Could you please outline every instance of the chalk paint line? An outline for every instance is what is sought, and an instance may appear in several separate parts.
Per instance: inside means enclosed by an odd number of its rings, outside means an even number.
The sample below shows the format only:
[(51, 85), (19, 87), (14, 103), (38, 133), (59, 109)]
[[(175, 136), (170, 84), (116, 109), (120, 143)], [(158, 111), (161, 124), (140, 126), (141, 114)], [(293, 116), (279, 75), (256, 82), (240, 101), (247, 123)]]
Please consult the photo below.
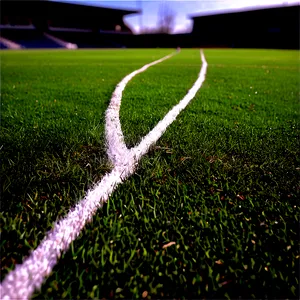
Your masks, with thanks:
[(122, 161), (124, 156), (128, 156), (129, 150), (126, 146), (120, 122), (119, 114), (121, 103), (123, 90), (124, 90), (128, 82), (135, 76), (145, 71), (150, 67), (162, 62), (174, 56), (178, 52), (175, 52), (153, 62), (147, 64), (135, 71), (124, 77), (121, 81), (116, 87), (114, 91), (109, 105), (105, 115), (106, 115), (105, 129), (106, 137), (107, 153), (109, 158), (114, 165), (118, 165)]
[(125, 156), (119, 163), (118, 159), (113, 169), (103, 177), (101, 181), (88, 191), (86, 195), (74, 208), (70, 209), (66, 216), (54, 224), (53, 229), (47, 233), (45, 238), (36, 249), (31, 252), (21, 265), (16, 265), (15, 269), (8, 274), (0, 285), (0, 294), (3, 299), (26, 299), (30, 298), (35, 290), (40, 288), (45, 278), (50, 275), (53, 268), (56, 264), (62, 253), (67, 251), (72, 241), (76, 239), (87, 222), (91, 221), (94, 214), (108, 199), (117, 186), (133, 174), (138, 163), (142, 156), (147, 153), (149, 147), (159, 139), (169, 125), (174, 121), (181, 110), (185, 108), (200, 88), (205, 78), (207, 64), (203, 52), (201, 51), (202, 66), (198, 78), (186, 96), (157, 124), (153, 130), (144, 137), (139, 145), (126, 151)]

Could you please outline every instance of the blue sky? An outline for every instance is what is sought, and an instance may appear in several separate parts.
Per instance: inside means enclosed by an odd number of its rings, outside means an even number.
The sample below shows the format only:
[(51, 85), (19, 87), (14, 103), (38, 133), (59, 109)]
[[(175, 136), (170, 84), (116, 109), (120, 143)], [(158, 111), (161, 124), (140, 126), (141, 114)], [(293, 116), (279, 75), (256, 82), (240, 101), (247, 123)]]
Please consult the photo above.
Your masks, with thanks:
[(175, 25), (173, 31), (174, 33), (185, 32), (189, 32), (192, 27), (192, 22), (189, 17), (189, 15), (211, 11), (220, 10), (228, 10), (249, 7), (263, 7), (265, 6), (299, 4), (299, 0), (286, 1), (274, 0), (138, 0), (134, 1), (126, 0), (117, 0), (119, 1), (109, 0), (102, 1), (94, 0), (54, 0), (61, 2), (68, 2), (82, 4), (114, 8), (131, 9), (138, 9), (142, 11), (141, 15), (136, 14), (127, 16), (124, 19), (125, 23), (136, 33), (140, 33), (140, 24), (144, 28), (153, 28), (157, 27), (159, 10), (163, 2), (169, 9), (171, 9), (175, 16)]

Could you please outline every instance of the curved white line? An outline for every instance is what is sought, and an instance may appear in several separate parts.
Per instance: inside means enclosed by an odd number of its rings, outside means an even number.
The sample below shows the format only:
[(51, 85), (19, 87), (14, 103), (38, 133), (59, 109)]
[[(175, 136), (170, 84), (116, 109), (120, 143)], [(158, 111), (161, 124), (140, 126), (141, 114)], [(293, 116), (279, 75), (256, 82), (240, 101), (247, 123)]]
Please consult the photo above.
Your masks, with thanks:
[(206, 71), (208, 65), (202, 50), (200, 52), (202, 62), (202, 66), (200, 72), (196, 81), (192, 87), (181, 101), (171, 109), (159, 123), (143, 138), (139, 145), (138, 145), (131, 150), (133, 151), (137, 162), (144, 155), (148, 152), (150, 146), (155, 143), (160, 138), (167, 128), (176, 118), (179, 114), (189, 103), (195, 96), (197, 92), (200, 88), (205, 79)]
[[(129, 150), (125, 150), (123, 159), (117, 152), (117, 161), (121, 160), (120, 163), (116, 163), (111, 172), (105, 175), (101, 181), (95, 185), (95, 187), (88, 191), (85, 197), (73, 208), (69, 212), (66, 216), (54, 224), (53, 228), (45, 237), (38, 247), (25, 259), (21, 265), (16, 265), (15, 269), (8, 274), (0, 285), (0, 291), (1, 299), (29, 299), (35, 290), (40, 288), (45, 278), (49, 275), (63, 252), (67, 251), (72, 241), (76, 239), (87, 222), (91, 220), (97, 209), (103, 205), (117, 186), (124, 180), (133, 174), (136, 166), (141, 157), (147, 152), (151, 144), (155, 143), (161, 136), (168, 126), (174, 121), (181, 110), (185, 108), (200, 88), (205, 77), (207, 66), (202, 50), (201, 55), (203, 64), (197, 80), (184, 98), (170, 111), (142, 141), (139, 145)], [(123, 145), (123, 140), (119, 139), (117, 145)]]
[(133, 72), (125, 77), (116, 87), (114, 91), (108, 108), (106, 112), (106, 123), (105, 128), (107, 149), (107, 153), (109, 158), (114, 165), (122, 164), (123, 158), (128, 155), (129, 151), (124, 143), (124, 139), (119, 117), (120, 105), (121, 105), (122, 93), (126, 86), (129, 81), (136, 75), (145, 71), (150, 67), (163, 61), (171, 57), (175, 54), (175, 52), (160, 59), (145, 65), (141, 68)]

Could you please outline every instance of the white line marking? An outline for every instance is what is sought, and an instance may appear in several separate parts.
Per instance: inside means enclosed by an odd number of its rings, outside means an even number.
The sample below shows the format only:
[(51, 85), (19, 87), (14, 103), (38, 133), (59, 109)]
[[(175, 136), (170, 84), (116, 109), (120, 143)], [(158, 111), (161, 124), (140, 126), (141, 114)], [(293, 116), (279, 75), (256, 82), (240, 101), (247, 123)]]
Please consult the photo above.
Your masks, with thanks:
[(145, 154), (148, 152), (150, 146), (155, 143), (160, 138), (167, 128), (176, 118), (179, 114), (189, 103), (195, 96), (197, 92), (200, 88), (205, 79), (206, 72), (207, 68), (207, 63), (204, 55), (202, 49), (200, 52), (201, 55), (202, 65), (200, 72), (196, 81), (192, 87), (181, 101), (171, 109), (159, 123), (143, 138), (139, 145), (133, 148), (134, 154), (137, 161)]
[[(24, 261), (22, 265), (16, 265), (15, 269), (9, 273), (0, 285), (0, 291), (1, 299), (29, 299), (35, 290), (40, 288), (44, 280), (51, 272), (62, 253), (67, 251), (72, 241), (76, 239), (87, 222), (91, 221), (92, 217), (95, 213), (108, 199), (111, 194), (121, 182), (134, 173), (136, 165), (143, 155), (147, 153), (149, 147), (159, 139), (166, 129), (176, 118), (182, 109), (184, 109), (200, 88), (205, 78), (207, 67), (207, 63), (201, 49), (202, 66), (197, 80), (184, 98), (175, 106), (167, 114), (142, 140), (140, 144), (133, 148), (129, 149), (124, 144), (122, 131), (118, 131), (120, 128), (120, 123), (118, 119), (121, 99), (121, 95), (115, 95), (116, 105), (110, 104), (110, 110), (117, 110), (106, 114), (107, 119), (112, 112), (112, 124), (106, 127), (108, 145), (110, 152), (109, 156), (115, 164), (111, 172), (105, 175), (101, 181), (92, 189), (88, 191), (85, 197), (73, 208), (69, 212), (66, 216), (54, 224), (54, 228), (49, 232), (40, 244)], [(135, 75), (141, 72), (142, 69), (146, 70), (151, 64), (148, 64), (131, 76), (134, 72), (127, 76), (123, 80), (127, 78), (124, 86), (119, 84), (116, 89), (122, 92), (127, 82)], [(107, 132), (110, 128), (118, 133)], [(119, 148), (115, 149), (113, 147), (121, 147), (121, 151)], [(158, 63), (154, 61), (151, 65)], [(163, 58), (161, 61), (168, 58)]]
[(124, 142), (123, 131), (122, 133), (121, 126), (119, 117), (120, 105), (121, 105), (122, 93), (126, 86), (129, 81), (136, 75), (145, 71), (150, 67), (163, 61), (171, 57), (175, 54), (175, 52), (160, 59), (145, 65), (141, 68), (124, 77), (122, 81), (117, 85), (113, 94), (108, 108), (106, 112), (106, 124), (105, 128), (107, 148), (107, 153), (109, 158), (114, 165), (121, 165), (124, 159), (124, 156), (128, 156), (129, 151), (126, 146)]

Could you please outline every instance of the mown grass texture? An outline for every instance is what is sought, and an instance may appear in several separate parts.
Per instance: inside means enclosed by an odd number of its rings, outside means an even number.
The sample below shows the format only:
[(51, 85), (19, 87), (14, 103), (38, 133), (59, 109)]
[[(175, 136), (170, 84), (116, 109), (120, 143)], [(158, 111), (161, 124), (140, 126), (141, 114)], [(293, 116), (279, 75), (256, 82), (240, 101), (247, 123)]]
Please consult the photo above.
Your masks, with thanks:
[[(204, 50), (208, 65), (207, 78), (194, 100), (170, 127), (139, 165), (137, 173), (117, 189), (103, 209), (99, 209), (93, 220), (63, 256), (43, 286), (33, 297), (40, 298), (224, 298), (258, 298), (298, 298), (299, 270), (299, 70), (298, 52), (290, 51), (243, 50)], [(174, 50), (76, 51), (72, 52), (54, 51), (1, 52), (1, 113), (2, 167), (1, 260), (2, 278), (36, 246), (56, 219), (63, 216), (73, 204), (83, 196), (85, 190), (111, 168), (105, 153), (104, 130), (104, 113), (116, 84), (127, 74), (146, 63), (159, 58)], [(183, 97), (196, 79), (201, 66), (199, 49), (187, 50), (135, 77), (126, 87), (122, 102), (120, 118), (127, 145), (133, 146)]]

